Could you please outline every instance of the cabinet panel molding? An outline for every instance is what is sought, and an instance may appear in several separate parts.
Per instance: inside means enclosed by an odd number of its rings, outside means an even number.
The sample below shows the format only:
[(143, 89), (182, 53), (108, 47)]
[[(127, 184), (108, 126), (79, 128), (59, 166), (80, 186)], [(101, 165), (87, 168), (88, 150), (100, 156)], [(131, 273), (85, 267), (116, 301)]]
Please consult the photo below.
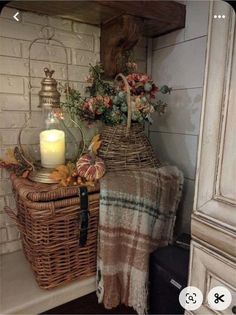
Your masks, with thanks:
[[(224, 226), (236, 231), (236, 214), (235, 210), (236, 200), (235, 179), (233, 174), (236, 173), (236, 145), (232, 146), (235, 140), (232, 138), (235, 128), (235, 124), (229, 122), (236, 120), (235, 99), (235, 92), (231, 92), (236, 84), (236, 70), (235, 45), (235, 14), (230, 5), (222, 1), (212, 1), (210, 10), (207, 51), (202, 113), (201, 118), (201, 127), (199, 144), (194, 207), (194, 211), (197, 216), (200, 212), (210, 220), (217, 221)], [(219, 11), (227, 17), (222, 23), (212, 17)], [(227, 164), (230, 170), (227, 169), (226, 164)], [(231, 129), (231, 133), (227, 132)], [(234, 217), (231, 215), (235, 213)]]
[[(192, 244), (191, 251), (190, 266), (189, 285), (194, 286), (198, 288), (202, 291), (204, 297), (202, 306), (198, 309), (193, 312), (188, 312), (195, 315), (210, 314), (219, 314), (218, 312), (211, 309), (208, 304), (207, 299), (208, 294), (211, 288), (217, 285), (223, 286), (229, 289), (233, 297), (232, 302), (235, 301), (236, 295), (236, 277), (234, 277), (235, 273), (236, 264), (218, 254), (214, 251), (207, 249), (203, 246), (198, 243), (193, 241)], [(223, 313), (220, 314), (231, 314), (229, 311), (230, 307)]]
[(235, 25), (235, 14), (231, 14), (230, 19), (231, 19), (229, 29), (225, 73), (224, 72), (225, 79), (225, 83), (223, 91), (222, 113), (221, 118), (221, 132), (219, 140), (219, 144), (218, 157), (215, 193), (214, 199), (223, 201), (236, 206), (236, 183), (232, 184), (236, 179), (236, 136), (232, 136), (236, 134), (236, 126), (235, 122), (236, 116), (236, 91), (235, 87), (236, 81), (236, 58), (232, 58), (236, 52)]
[(233, 231), (227, 230), (221, 226), (216, 223), (211, 221), (207, 217), (203, 217), (201, 213), (200, 215), (193, 215), (192, 220), (191, 233), (192, 231), (192, 238), (198, 242), (204, 244), (204, 246), (218, 253), (224, 257), (233, 261), (236, 263), (236, 258), (235, 254), (236, 252), (236, 248), (235, 235)]

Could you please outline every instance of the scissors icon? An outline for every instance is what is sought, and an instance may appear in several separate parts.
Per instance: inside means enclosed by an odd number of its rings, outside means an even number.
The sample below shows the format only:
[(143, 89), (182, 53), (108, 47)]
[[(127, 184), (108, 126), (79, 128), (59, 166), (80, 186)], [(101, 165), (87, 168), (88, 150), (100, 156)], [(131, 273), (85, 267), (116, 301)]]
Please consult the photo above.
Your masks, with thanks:
[(223, 298), (224, 296), (224, 294), (220, 295), (217, 293), (215, 293), (214, 296), (216, 299), (214, 301), (216, 304), (220, 302), (218, 301), (224, 302)]

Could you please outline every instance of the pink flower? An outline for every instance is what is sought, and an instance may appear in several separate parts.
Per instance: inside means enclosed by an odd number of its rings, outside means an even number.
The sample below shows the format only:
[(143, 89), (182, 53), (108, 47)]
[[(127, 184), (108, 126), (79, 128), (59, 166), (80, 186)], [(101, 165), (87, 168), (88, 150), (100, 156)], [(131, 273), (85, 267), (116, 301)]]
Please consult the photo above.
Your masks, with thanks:
[(86, 101), (88, 102), (85, 102), (86, 106), (86, 110), (87, 109), (92, 113), (94, 113), (94, 99), (93, 98), (90, 98)]
[(143, 83), (145, 83), (149, 81), (150, 79), (148, 75), (144, 74), (143, 73), (140, 77), (140, 81)]
[(110, 97), (106, 96), (104, 98), (104, 106), (105, 104), (106, 108), (110, 108), (112, 105), (112, 103)]
[(103, 96), (99, 95), (94, 98), (98, 101), (103, 101)]

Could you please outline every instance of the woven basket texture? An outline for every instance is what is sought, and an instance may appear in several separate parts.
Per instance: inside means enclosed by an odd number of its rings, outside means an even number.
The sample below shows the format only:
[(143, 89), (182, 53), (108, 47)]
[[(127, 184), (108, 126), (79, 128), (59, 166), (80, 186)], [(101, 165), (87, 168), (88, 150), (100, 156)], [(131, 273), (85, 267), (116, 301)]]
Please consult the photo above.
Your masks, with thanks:
[(12, 184), (17, 204), (17, 214), (9, 208), (4, 209), (15, 220), (20, 230), (22, 237), (22, 242), (24, 253), (31, 265), (39, 286), (45, 289), (49, 289), (76, 279), (82, 279), (96, 274), (97, 235), (99, 211), (99, 186), (88, 189), (89, 193), (89, 220), (87, 240), (86, 245), (81, 248), (79, 244), (80, 230), (80, 198), (78, 194), (79, 186), (67, 187), (58, 187), (58, 185), (53, 185), (34, 183), (28, 180), (11, 175)]
[(101, 133), (102, 144), (99, 150), (99, 155), (105, 162), (107, 171), (116, 171), (138, 169), (148, 167), (159, 167), (160, 163), (155, 155), (151, 145), (149, 141), (144, 132), (144, 129), (142, 125), (137, 123), (132, 123), (127, 137), (126, 130), (126, 126), (121, 125), (113, 126), (104, 126), (104, 127)]
[(160, 163), (156, 156), (148, 139), (145, 134), (143, 125), (138, 123), (131, 123), (132, 111), (130, 88), (126, 78), (123, 74), (118, 74), (115, 79), (121, 78), (126, 88), (126, 93), (128, 109), (127, 121), (127, 125), (104, 126), (101, 133), (102, 144), (99, 150), (99, 155), (105, 162), (107, 171), (117, 171), (137, 169), (148, 167), (159, 167)]

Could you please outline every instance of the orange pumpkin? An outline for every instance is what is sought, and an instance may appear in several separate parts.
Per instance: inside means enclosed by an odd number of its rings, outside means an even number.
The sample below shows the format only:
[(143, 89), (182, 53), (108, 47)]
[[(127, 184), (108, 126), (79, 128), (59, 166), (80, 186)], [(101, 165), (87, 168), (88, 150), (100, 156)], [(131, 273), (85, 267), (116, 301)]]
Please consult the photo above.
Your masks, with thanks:
[(80, 157), (76, 164), (77, 172), (79, 176), (84, 178), (88, 181), (92, 181), (100, 179), (105, 173), (105, 165), (102, 159), (92, 154), (85, 154)]

